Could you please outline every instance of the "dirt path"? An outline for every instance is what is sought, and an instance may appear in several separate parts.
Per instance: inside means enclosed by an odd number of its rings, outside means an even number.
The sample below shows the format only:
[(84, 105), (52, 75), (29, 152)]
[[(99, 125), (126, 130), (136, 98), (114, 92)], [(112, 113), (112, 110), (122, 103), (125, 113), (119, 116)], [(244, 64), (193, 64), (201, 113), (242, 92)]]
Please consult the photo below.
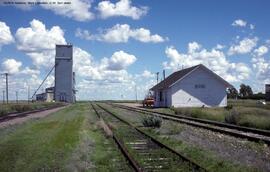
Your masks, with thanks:
[(8, 126), (16, 124), (20, 124), (30, 119), (38, 118), (42, 118), (47, 116), (51, 114), (52, 113), (56, 112), (69, 106), (63, 106), (65, 107), (60, 107), (53, 109), (48, 110), (40, 112), (32, 113), (33, 114), (28, 114), (27, 116), (15, 118), (10, 120), (1, 122), (0, 124), (0, 128), (8, 127)]

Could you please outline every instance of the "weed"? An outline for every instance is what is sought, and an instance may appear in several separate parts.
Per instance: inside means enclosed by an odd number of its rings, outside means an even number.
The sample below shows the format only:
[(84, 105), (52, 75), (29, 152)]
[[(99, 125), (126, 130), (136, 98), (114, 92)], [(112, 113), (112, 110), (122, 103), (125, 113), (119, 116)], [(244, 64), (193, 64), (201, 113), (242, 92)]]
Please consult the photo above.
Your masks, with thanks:
[(230, 104), (230, 105), (225, 106), (224, 109), (229, 110), (233, 109), (233, 105)]
[(238, 122), (239, 116), (239, 112), (235, 109), (233, 109), (231, 110), (229, 115), (225, 116), (225, 121), (226, 123), (235, 124), (235, 126)]
[(148, 117), (144, 117), (142, 120), (142, 122), (143, 126), (147, 127), (160, 128), (162, 123), (162, 119), (160, 117), (156, 116), (146, 116)]

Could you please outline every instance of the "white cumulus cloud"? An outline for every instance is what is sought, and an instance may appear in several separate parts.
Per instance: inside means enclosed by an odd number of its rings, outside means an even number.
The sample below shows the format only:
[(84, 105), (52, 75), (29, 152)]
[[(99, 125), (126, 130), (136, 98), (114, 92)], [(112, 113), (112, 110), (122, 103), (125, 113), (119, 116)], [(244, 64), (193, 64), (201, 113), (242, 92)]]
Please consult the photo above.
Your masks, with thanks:
[(260, 47), (254, 50), (254, 54), (255, 53), (259, 56), (261, 56), (267, 53), (268, 52), (268, 48), (265, 46), (260, 46)]
[(55, 51), (55, 45), (58, 44), (66, 44), (66, 42), (64, 36), (64, 31), (58, 26), (54, 26), (50, 29), (47, 29), (45, 25), (41, 21), (34, 19), (30, 22), (30, 27), (23, 28), (23, 27), (19, 28), (16, 32), (16, 41), (18, 50), (24, 51), (33, 61), (34, 65), (39, 66), (37, 67), (44, 66), (50, 66), (52, 65), (54, 61)]
[(188, 51), (189, 53), (193, 53), (201, 48), (201, 45), (196, 42), (192, 42), (188, 44)]
[(127, 52), (121, 51), (117, 51), (109, 58), (111, 59), (104, 58), (103, 61), (107, 67), (107, 69), (115, 71), (120, 70), (126, 69), (129, 66), (134, 63), (137, 59), (134, 55), (126, 53)]
[(147, 14), (148, 8), (149, 7), (138, 7), (132, 6), (131, 1), (132, 0), (121, 0), (115, 3), (115, 4), (109, 1), (103, 1), (99, 2), (97, 9), (99, 11), (101, 18), (107, 18), (115, 16), (121, 16), (130, 17), (135, 20), (139, 19), (143, 16)]
[(151, 78), (155, 76), (156, 75), (148, 70), (144, 70), (142, 74), (141, 75), (142, 77), (147, 78)]
[[(59, 0), (56, 2), (61, 2), (59, 1), (66, 2), (70, 2), (70, 4), (52, 4), (40, 5), (45, 9), (47, 9), (53, 11), (55, 14), (65, 16), (73, 19), (79, 21), (85, 21), (90, 20), (94, 18), (94, 15), (91, 11), (90, 13), (91, 3), (93, 1), (83, 0)], [(55, 0), (46, 0), (49, 2), (55, 2)]]
[(90, 32), (86, 30), (82, 30), (78, 28), (75, 33), (75, 36), (88, 40), (95, 40), (113, 43), (124, 43), (128, 42), (130, 38), (131, 38), (138, 41), (146, 43), (150, 42), (155, 43), (163, 42), (167, 40), (167, 38), (164, 38), (157, 34), (151, 34), (151, 31), (147, 29), (143, 28), (132, 29), (128, 24), (116, 24), (112, 28), (104, 29), (102, 33), (98, 34), (90, 34)]
[[(92, 1), (86, 0), (56, 0), (58, 1), (52, 0), (45, 0), (47, 1), (41, 0), (30, 1), (28, 0), (22, 0), (18, 1), (24, 3), (25, 4), (13, 4), (11, 5), (21, 9), (30, 11), (31, 10), (38, 5), (32, 5), (27, 2), (33, 2), (40, 3), (39, 6), (40, 7), (44, 9), (49, 10), (53, 12), (58, 15), (66, 17), (71, 18), (77, 21), (85, 21), (90, 20), (94, 18), (94, 14), (90, 11)], [(17, 0), (9, 0), (12, 2), (18, 2)], [(43, 3), (45, 2), (46, 4)]]
[(82, 77), (88, 80), (90, 80), (97, 84), (102, 83), (106, 83), (115, 82), (120, 83), (125, 82), (130, 79), (130, 75), (126, 70), (127, 68), (135, 62), (137, 58), (134, 55), (126, 53), (123, 50), (114, 52), (110, 58), (105, 57), (101, 59), (101, 61), (94, 60), (94, 59), (91, 54), (86, 51), (81, 49), (78, 47), (74, 47), (73, 60), (74, 58), (74, 69), (76, 73), (76, 76)]
[(2, 70), (5, 72), (7, 72), (11, 74), (18, 73), (20, 70), (21, 65), (22, 67), (22, 62), (16, 60), (12, 58), (8, 58), (10, 59), (5, 59), (7, 60), (3, 61), (1, 67), (2, 65)]
[(253, 57), (251, 61), (252, 65), (253, 68), (255, 73), (256, 73), (256, 78), (257, 78), (259, 82), (261, 82), (265, 84), (267, 80), (269, 83), (270, 79), (269, 81), (270, 71), (270, 61), (265, 59), (266, 58), (260, 57)]
[(228, 53), (229, 55), (240, 54), (245, 54), (250, 52), (256, 47), (258, 39), (257, 37), (253, 38), (244, 38), (244, 39), (240, 41), (238, 45), (232, 45), (229, 49)]
[(232, 24), (232, 26), (245, 27), (247, 24), (247, 22), (241, 19), (239, 19), (235, 20)]
[(12, 43), (14, 40), (10, 30), (9, 26), (7, 26), (5, 22), (1, 22), (0, 20), (0, 49), (2, 45), (6, 45)]
[[(169, 59), (169, 61), (162, 62), (165, 69), (180, 70), (183, 66), (184, 68), (189, 67), (200, 64), (203, 64), (209, 68), (229, 82), (237, 82), (248, 78), (249, 77), (251, 72), (249, 68), (246, 64), (242, 63), (232, 63), (227, 60), (225, 55), (222, 51), (214, 49), (210, 50), (203, 49), (199, 49), (197, 48), (202, 46), (196, 46), (200, 44), (195, 42), (188, 44), (188, 53), (180, 53), (177, 49), (172, 46), (166, 48), (165, 53)], [(197, 45), (195, 46), (189, 46), (191, 45)]]
[(255, 29), (255, 25), (254, 24), (250, 24), (250, 29), (253, 30)]
[(90, 40), (95, 40), (96, 38), (97, 37), (93, 35), (87, 30), (82, 30), (81, 28), (77, 28), (75, 32), (75, 36), (81, 38), (81, 39)]

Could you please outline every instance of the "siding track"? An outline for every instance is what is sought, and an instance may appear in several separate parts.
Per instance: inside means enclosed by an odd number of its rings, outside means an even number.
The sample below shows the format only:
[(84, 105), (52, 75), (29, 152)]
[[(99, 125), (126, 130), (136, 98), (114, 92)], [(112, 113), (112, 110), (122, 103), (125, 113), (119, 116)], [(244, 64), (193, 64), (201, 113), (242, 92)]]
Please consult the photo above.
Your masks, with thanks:
[(91, 104), (99, 117), (105, 120), (105, 122), (109, 125), (113, 132), (113, 137), (117, 143), (123, 153), (128, 160), (132, 165), (135, 171), (194, 171), (208, 171), (202, 167), (191, 160), (168, 147), (147, 134), (141, 130), (98, 104), (95, 105)]
[(58, 105), (60, 106), (56, 106), (47, 108), (43, 108), (35, 110), (29, 111), (18, 113), (10, 113), (6, 115), (2, 116), (0, 116), (0, 123), (3, 122), (11, 120), (17, 118), (22, 118), (27, 116), (33, 113), (42, 112), (48, 110), (50, 110), (61, 107), (65, 106), (67, 105)]
[(143, 113), (149, 115), (153, 115), (158, 116), (164, 119), (169, 120), (175, 121), (181, 123), (185, 123), (185, 124), (210, 130), (215, 132), (219, 132), (225, 134), (249, 140), (249, 141), (260, 142), (262, 141), (268, 145), (270, 145), (270, 131), (251, 128), (238, 126), (236, 125), (228, 124), (220, 122), (217, 122), (209, 120), (194, 118), (181, 115), (176, 115), (165, 113), (157, 112), (153, 112), (153, 111), (140, 108), (137, 108), (124, 105), (114, 104), (110, 103), (111, 106), (121, 108), (126, 110), (133, 111), (139, 113)]

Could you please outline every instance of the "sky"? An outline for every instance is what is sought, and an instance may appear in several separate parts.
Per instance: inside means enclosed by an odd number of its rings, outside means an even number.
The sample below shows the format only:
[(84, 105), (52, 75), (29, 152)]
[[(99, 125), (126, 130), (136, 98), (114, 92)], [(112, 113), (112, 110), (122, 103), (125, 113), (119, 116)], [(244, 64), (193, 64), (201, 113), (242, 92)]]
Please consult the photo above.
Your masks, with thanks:
[[(264, 92), (264, 84), (269, 83), (270, 67), (270, 29), (269, 12), (270, 1), (266, 0), (207, 0), (203, 1), (185, 0), (152, 1), (148, 0), (57, 0), (0, 0), (0, 73), (9, 72), (9, 98), (14, 100), (17, 91), (20, 99), (27, 99), (28, 86), (32, 95), (54, 64), (55, 52), (55, 44), (65, 44), (69, 43), (73, 45), (73, 53), (74, 69), (76, 77), (77, 100), (135, 99), (137, 93), (139, 99), (144, 98), (150, 88), (156, 84), (156, 72), (160, 73), (159, 80), (163, 79), (161, 74), (164, 69), (167, 77), (172, 72), (199, 64), (203, 64), (237, 88), (242, 83), (250, 85), (254, 92)], [(54, 78), (52, 73), (38, 92), (42, 92), (47, 87), (54, 86)], [(0, 76), (0, 98), (2, 101), (2, 92), (5, 88), (5, 77)], [(34, 1), (36, 4), (27, 4)]]

